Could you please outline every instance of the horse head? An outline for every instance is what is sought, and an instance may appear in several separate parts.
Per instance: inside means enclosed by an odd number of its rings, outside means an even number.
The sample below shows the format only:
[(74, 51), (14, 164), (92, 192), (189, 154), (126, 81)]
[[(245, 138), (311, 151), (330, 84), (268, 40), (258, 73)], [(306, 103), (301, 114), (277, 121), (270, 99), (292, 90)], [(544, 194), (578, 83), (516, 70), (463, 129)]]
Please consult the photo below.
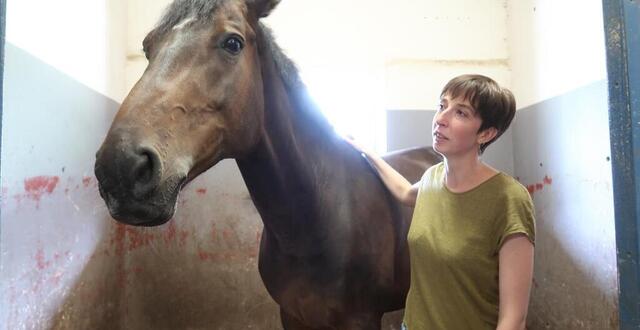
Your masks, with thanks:
[(130, 225), (151, 226), (163, 224), (173, 216), (178, 195), (183, 185), (225, 158), (238, 158), (249, 153), (259, 141), (264, 118), (264, 100), (258, 44), (259, 18), (267, 16), (279, 0), (176, 0), (170, 6), (161, 21), (144, 39), (143, 46), (149, 65), (123, 102), (101, 147), (96, 155), (95, 173), (99, 183), (99, 190), (113, 218)]

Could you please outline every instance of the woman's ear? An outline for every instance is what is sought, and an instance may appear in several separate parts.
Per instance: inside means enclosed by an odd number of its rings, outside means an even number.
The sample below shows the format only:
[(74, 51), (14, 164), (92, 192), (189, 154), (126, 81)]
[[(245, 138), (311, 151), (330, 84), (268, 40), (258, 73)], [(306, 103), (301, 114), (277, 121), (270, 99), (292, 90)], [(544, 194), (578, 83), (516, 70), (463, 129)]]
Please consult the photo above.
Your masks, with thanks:
[(280, 2), (280, 0), (247, 0), (247, 6), (250, 11), (254, 13), (255, 17), (260, 18), (267, 17), (271, 12)]
[(497, 135), (498, 131), (495, 127), (490, 127), (478, 133), (478, 143), (481, 144), (481, 145), (493, 140)]

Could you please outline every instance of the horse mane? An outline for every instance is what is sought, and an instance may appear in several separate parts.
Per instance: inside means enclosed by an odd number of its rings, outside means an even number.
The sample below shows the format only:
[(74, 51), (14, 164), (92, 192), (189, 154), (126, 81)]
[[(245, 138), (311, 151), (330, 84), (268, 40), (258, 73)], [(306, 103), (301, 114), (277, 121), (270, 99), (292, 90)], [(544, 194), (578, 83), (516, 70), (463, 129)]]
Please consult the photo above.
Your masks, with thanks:
[(264, 51), (270, 53), (275, 63), (276, 69), (296, 107), (296, 111), (305, 112), (321, 129), (330, 134), (333, 134), (333, 127), (322, 113), (308, 93), (307, 87), (302, 80), (296, 65), (284, 52), (277, 43), (271, 29), (259, 21), (257, 33), (262, 41), (261, 46), (265, 48)]
[[(256, 32), (262, 41), (261, 44), (265, 51), (269, 52), (274, 60), (276, 68), (289, 94), (294, 102), (297, 111), (302, 111), (309, 115), (312, 120), (322, 129), (327, 132), (333, 132), (333, 127), (322, 113), (308, 94), (307, 88), (301, 79), (299, 72), (295, 64), (284, 52), (277, 43), (271, 29), (259, 21)], [(211, 18), (213, 14), (223, 0), (174, 0), (166, 9), (161, 19), (150, 34), (151, 39), (165, 35), (170, 30), (185, 19), (192, 17), (197, 21), (204, 22)]]

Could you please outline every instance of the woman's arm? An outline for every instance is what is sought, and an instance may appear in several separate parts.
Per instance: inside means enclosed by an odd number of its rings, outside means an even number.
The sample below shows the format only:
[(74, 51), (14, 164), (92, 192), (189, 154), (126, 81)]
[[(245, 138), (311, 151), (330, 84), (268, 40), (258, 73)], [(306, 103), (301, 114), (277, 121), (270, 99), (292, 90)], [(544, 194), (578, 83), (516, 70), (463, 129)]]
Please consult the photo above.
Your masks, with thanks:
[(533, 273), (534, 246), (524, 234), (515, 234), (506, 238), (499, 252), (499, 316), (497, 330), (518, 330), (525, 329), (528, 306)]
[(410, 182), (394, 169), (385, 161), (381, 157), (361, 146), (352, 140), (350, 139), (346, 139), (355, 149), (365, 154), (365, 155), (377, 171), (385, 185), (396, 199), (401, 203), (408, 206), (415, 206), (419, 187), (419, 182), (412, 185)]

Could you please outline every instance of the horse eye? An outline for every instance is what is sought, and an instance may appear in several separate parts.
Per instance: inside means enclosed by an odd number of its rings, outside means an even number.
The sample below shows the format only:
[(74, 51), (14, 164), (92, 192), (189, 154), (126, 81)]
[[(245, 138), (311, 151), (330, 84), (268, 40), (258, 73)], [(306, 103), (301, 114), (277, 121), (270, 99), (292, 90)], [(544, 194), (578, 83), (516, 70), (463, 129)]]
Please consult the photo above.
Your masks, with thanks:
[(234, 55), (238, 55), (243, 48), (243, 44), (241, 40), (236, 36), (231, 36), (224, 40), (222, 46), (225, 50)]

